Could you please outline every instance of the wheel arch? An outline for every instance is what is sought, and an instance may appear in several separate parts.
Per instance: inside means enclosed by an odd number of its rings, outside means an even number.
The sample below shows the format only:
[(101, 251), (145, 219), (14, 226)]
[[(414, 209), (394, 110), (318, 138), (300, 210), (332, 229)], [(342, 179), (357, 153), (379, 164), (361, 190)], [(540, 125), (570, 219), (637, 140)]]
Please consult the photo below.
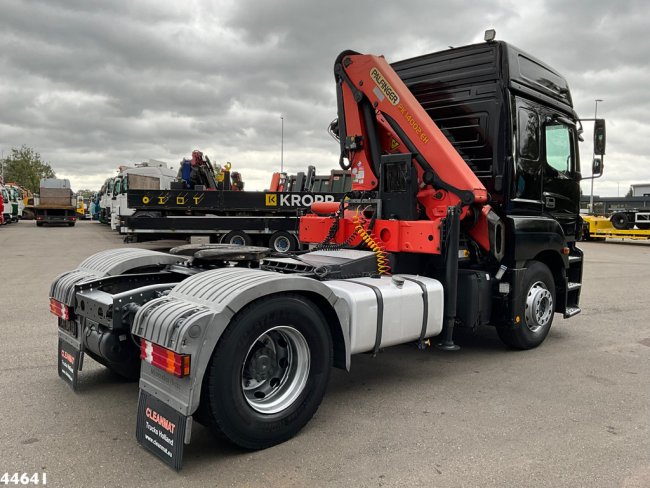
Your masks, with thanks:
[(346, 303), (336, 297), (329, 287), (314, 279), (303, 277), (243, 268), (224, 268), (198, 274), (185, 280), (175, 287), (168, 296), (148, 302), (136, 314), (132, 328), (133, 334), (182, 354), (191, 354), (191, 372), (189, 377), (179, 379), (168, 374), (161, 383), (159, 370), (146, 363), (142, 363), (140, 386), (186, 415), (193, 414), (199, 407), (203, 383), (209, 362), (225, 330), (235, 317), (249, 306), (263, 299), (288, 293), (308, 298), (323, 314), (330, 329), (334, 351), (334, 366), (349, 368), (350, 357), (349, 332), (349, 313)]
[(565, 259), (561, 254), (554, 250), (547, 250), (537, 254), (534, 258), (534, 260), (542, 263), (547, 266), (553, 276), (555, 288), (556, 312), (564, 312), (566, 308), (566, 268)]
[(350, 362), (349, 345), (345, 340), (343, 334), (343, 327), (335, 309), (330, 302), (321, 295), (311, 292), (305, 292), (301, 291), (297, 293), (308, 299), (316, 305), (324, 316), (330, 331), (333, 347), (333, 364), (336, 368), (349, 370)]

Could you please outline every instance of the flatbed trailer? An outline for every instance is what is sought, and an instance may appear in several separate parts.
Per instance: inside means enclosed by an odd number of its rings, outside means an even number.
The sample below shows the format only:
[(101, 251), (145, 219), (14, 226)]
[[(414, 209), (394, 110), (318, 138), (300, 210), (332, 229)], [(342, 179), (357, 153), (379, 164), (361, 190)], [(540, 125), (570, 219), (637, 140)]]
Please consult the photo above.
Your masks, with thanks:
[(211, 236), (211, 240), (231, 244), (249, 245), (254, 244), (268, 246), (278, 251), (295, 250), (298, 246), (297, 234), (299, 227), (299, 217), (315, 202), (332, 202), (342, 199), (342, 193), (284, 192), (254, 192), (195, 190), (129, 190), (127, 197), (128, 207), (136, 209), (134, 215), (125, 218), (120, 223), (120, 232), (126, 239), (139, 241), (193, 235)]
[(614, 227), (610, 218), (602, 216), (590, 216), (583, 216), (583, 240), (604, 240), (610, 238), (638, 240), (646, 240), (650, 239), (650, 230), (630, 229), (619, 230)]

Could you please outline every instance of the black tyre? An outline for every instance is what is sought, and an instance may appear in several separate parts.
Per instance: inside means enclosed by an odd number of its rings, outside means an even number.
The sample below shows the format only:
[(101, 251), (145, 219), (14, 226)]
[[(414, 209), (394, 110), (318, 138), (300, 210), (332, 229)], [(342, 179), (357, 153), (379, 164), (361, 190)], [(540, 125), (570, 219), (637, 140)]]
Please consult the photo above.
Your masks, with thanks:
[(242, 231), (231, 231), (222, 237), (220, 242), (224, 244), (232, 244), (237, 245), (250, 246), (252, 241), (249, 235)]
[(298, 295), (287, 294), (260, 299), (239, 312), (224, 332), (212, 356), (204, 379), (200, 411), (196, 417), (208, 425), (218, 437), (225, 437), (238, 446), (248, 449), (263, 449), (290, 439), (310, 420), (320, 405), (328, 382), (332, 361), (332, 341), (326, 321), (319, 309), (311, 302)]
[(44, 224), (44, 222), (36, 222), (37, 227), (42, 227)]
[(68, 226), (72, 227), (75, 226), (75, 222), (70, 222), (69, 221)]
[(158, 218), (162, 216), (161, 212), (153, 211), (139, 211), (139, 210), (134, 213), (132, 217), (135, 218)]
[(555, 285), (552, 273), (545, 264), (532, 260), (526, 270), (523, 285), (524, 293), (521, 294), (520, 302), (515, 305), (514, 315), (521, 318), (519, 322), (513, 326), (505, 326), (497, 327), (497, 331), (500, 338), (506, 345), (518, 349), (529, 349), (539, 346), (545, 339), (551, 327), (555, 311)]
[(611, 216), (610, 220), (615, 229), (622, 230), (626, 230), (629, 228), (630, 224), (627, 214), (622, 212), (618, 212)]
[(298, 246), (298, 242), (295, 236), (285, 231), (278, 231), (271, 235), (269, 239), (269, 243), (268, 247), (275, 251), (284, 253), (293, 251), (297, 250)]

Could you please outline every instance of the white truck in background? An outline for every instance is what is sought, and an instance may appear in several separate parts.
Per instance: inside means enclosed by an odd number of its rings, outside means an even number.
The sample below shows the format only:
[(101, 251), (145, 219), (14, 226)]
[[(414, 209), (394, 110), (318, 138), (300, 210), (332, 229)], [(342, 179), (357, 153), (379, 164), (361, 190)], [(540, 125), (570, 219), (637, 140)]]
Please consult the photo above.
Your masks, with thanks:
[(15, 218), (15, 220), (21, 219), (25, 208), (25, 203), (24, 199), (25, 195), (22, 188), (14, 184), (10, 183), (5, 185), (5, 187), (12, 191), (14, 196), (17, 212)]
[(177, 176), (178, 172), (170, 167), (166, 163), (151, 159), (149, 161), (135, 164), (135, 167), (131, 167), (123, 169), (113, 182), (111, 195), (107, 195), (107, 211), (110, 205), (110, 223), (113, 230), (119, 229), (121, 219), (134, 214), (135, 209), (129, 208), (127, 204), (127, 192), (129, 189), (150, 190), (163, 190), (170, 189), (171, 183), (177, 180)]
[(3, 224), (7, 224), (13, 222), (12, 213), (12, 199), (9, 191), (6, 186), (0, 183), (0, 194), (2, 195), (2, 199), (4, 203), (2, 214), (3, 219), (0, 219)]
[[(117, 177), (118, 176), (112, 176), (114, 177), (107, 178), (104, 184), (100, 190), (100, 208), (99, 219), (101, 223), (106, 224), (110, 224), (111, 216), (111, 204), (112, 198), (114, 194), (114, 187)], [(126, 168), (125, 166), (120, 168)]]

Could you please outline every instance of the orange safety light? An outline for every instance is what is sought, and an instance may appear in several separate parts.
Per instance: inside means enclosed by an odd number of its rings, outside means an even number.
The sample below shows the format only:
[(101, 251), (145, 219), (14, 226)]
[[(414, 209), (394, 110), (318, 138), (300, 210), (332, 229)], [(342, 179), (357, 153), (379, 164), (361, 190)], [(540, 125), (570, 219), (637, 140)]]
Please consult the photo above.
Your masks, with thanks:
[(140, 358), (146, 362), (180, 378), (187, 377), (190, 373), (191, 355), (179, 354), (171, 350), (143, 339), (140, 344)]
[(62, 303), (58, 301), (53, 298), (50, 298), (50, 311), (56, 316), (62, 319), (66, 320), (70, 320), (72, 315), (70, 309), (67, 305)]

